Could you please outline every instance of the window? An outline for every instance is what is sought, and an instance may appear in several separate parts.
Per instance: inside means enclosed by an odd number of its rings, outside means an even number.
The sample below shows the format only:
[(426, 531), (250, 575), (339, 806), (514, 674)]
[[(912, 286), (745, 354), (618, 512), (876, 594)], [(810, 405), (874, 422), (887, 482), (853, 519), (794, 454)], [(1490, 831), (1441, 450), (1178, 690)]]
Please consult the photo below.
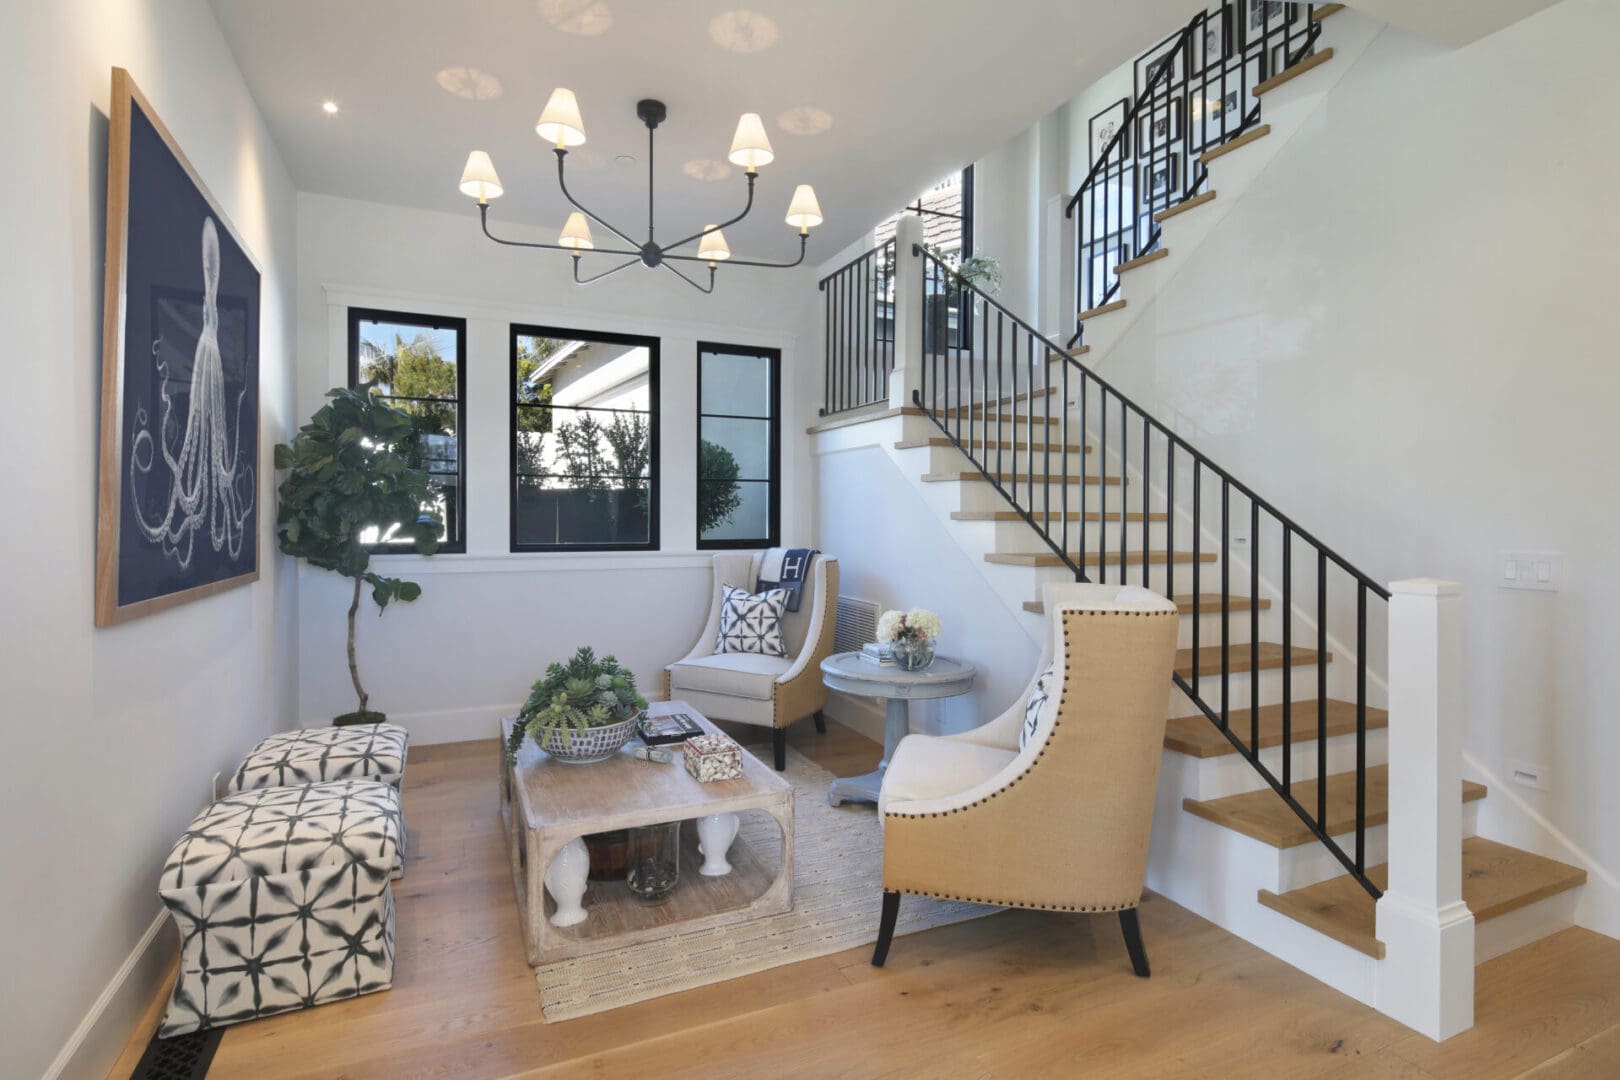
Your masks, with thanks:
[[(350, 387), (372, 381), (390, 405), (415, 417), (424, 436), (421, 466), (429, 473), (434, 501), (425, 506), (444, 522), (439, 553), (465, 553), (465, 357), (466, 323), (464, 319), (350, 308), (348, 374)], [(364, 537), (376, 551), (414, 551), (413, 541), (392, 539), (392, 532)]]
[(511, 330), (512, 456), (511, 551), (656, 549), (658, 545), (657, 429), (659, 341), (651, 338), (516, 325)]
[(762, 548), (777, 545), (779, 533), (779, 504), (777, 480), (780, 454), (779, 399), (780, 351), (773, 349), (702, 343), (698, 347), (698, 417), (697, 522), (699, 548)]
[[(894, 237), (899, 217), (908, 212), (921, 217), (925, 244), (948, 265), (954, 267), (974, 253), (974, 167), (970, 164), (959, 172), (951, 174), (921, 193), (899, 213), (879, 224), (874, 231), (875, 243), (880, 246)], [(948, 299), (948, 343), (953, 349), (968, 339), (972, 306), (954, 289)]]

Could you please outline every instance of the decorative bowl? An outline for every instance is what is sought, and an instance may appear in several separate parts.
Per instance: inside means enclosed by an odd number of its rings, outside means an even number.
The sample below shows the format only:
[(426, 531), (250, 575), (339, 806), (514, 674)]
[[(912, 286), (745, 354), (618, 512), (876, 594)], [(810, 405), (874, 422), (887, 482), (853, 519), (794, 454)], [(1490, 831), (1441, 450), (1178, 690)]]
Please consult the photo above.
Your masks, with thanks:
[(543, 728), (533, 737), (536, 744), (556, 761), (572, 764), (579, 764), (599, 762), (612, 757), (636, 734), (640, 713), (627, 719), (610, 725), (583, 729), (575, 728)]

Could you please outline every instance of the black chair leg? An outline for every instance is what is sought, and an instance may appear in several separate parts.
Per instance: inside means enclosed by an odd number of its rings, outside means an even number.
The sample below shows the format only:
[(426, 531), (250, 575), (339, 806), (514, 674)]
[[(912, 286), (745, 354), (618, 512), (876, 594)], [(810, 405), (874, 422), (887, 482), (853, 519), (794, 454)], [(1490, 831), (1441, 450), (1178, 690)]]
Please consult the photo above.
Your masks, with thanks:
[(885, 891), (883, 895), (879, 932), (871, 961), (872, 966), (881, 967), (885, 964), (897, 918), (901, 894), (897, 891)]
[(1137, 909), (1126, 909), (1119, 912), (1119, 917), (1128, 952), (1136, 975), (1143, 978), (1150, 977), (1149, 965), (1142, 940)]
[(773, 737), (774, 765), (777, 772), (785, 771), (786, 736), (784, 728), (773, 728)]
[(814, 714), (813, 719), (817, 733), (825, 734), (827, 730), (825, 717), (822, 710), (817, 710)]

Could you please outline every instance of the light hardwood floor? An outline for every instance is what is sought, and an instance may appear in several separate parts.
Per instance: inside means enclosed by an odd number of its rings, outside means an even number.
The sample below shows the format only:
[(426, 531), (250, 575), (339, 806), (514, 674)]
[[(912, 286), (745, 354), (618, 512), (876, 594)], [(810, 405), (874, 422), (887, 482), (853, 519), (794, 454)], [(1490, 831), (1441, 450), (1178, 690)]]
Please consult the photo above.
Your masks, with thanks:
[[(1431, 1043), (1162, 898), (1150, 897), (1141, 911), (1153, 978), (1132, 977), (1117, 919), (1015, 911), (897, 939), (885, 970), (872, 969), (866, 947), (574, 1021), (545, 1025), (524, 950), (498, 818), (492, 741), (412, 750), (405, 799), (413, 835), (407, 876), (398, 883), (398, 955), (394, 988), (389, 992), (230, 1028), (209, 1074), (213, 1080), (314, 1078), (683, 1077), (999, 1077), (1303, 1078), (1409, 1080), (1620, 1077), (1620, 942), (1573, 929), (1480, 967), (1476, 1028), (1442, 1046)], [(820, 737), (807, 722), (790, 733), (791, 743), (834, 773), (854, 774), (874, 767), (878, 746), (836, 723)], [(126, 1080), (158, 1017), (156, 1003), (111, 1077)]]

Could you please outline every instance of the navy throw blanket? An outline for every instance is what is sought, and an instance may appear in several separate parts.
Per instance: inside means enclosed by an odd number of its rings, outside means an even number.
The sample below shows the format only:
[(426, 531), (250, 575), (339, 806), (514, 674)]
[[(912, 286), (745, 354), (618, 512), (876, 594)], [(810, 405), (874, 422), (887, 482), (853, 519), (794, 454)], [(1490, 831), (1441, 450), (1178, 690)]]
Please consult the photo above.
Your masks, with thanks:
[(757, 591), (762, 592), (768, 589), (779, 588), (788, 591), (786, 611), (797, 612), (800, 608), (803, 587), (806, 581), (812, 557), (817, 553), (816, 549), (806, 548), (772, 549), (766, 552), (761, 564)]

